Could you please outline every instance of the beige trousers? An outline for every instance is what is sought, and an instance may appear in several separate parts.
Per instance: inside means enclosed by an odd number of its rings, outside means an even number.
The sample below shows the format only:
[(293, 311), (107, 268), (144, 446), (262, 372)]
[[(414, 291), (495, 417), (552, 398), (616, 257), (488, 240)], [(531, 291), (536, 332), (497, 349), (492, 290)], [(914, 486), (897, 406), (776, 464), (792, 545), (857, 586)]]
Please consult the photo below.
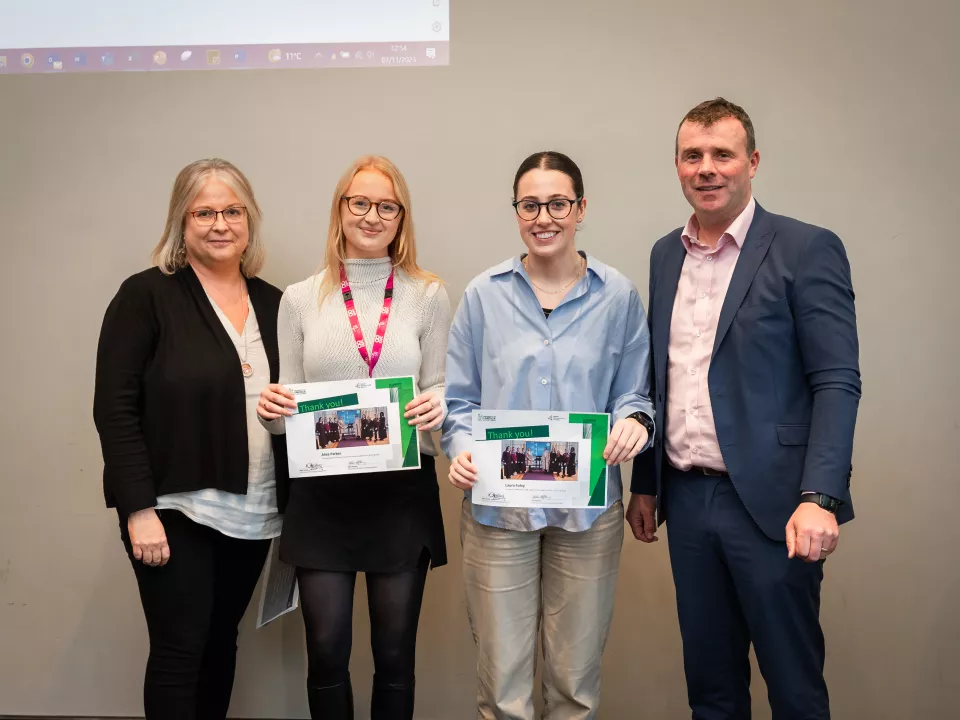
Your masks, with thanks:
[(573, 532), (551, 527), (529, 532), (500, 529), (480, 524), (473, 518), (470, 502), (464, 501), (461, 522), (461, 538), (467, 609), (478, 652), (478, 718), (482, 720), (534, 720), (533, 684), (536, 667), (538, 631), (542, 639), (544, 662), (542, 678), (545, 705), (542, 720), (588, 720), (595, 717), (599, 706), (601, 657), (610, 628), (623, 534), (623, 506), (619, 500), (597, 519), (589, 531)]

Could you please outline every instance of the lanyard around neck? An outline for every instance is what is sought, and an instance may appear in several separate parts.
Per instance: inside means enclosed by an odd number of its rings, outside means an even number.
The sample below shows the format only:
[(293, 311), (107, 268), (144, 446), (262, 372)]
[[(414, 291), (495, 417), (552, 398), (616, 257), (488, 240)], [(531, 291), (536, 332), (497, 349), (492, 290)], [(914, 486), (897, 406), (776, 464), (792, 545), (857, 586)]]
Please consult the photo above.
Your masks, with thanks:
[(369, 376), (373, 377), (373, 371), (381, 355), (386, 330), (393, 298), (394, 270), (392, 269), (385, 286), (384, 299), (380, 317), (377, 327), (372, 350), (369, 354), (367, 349), (344, 266), (342, 264), (340, 270), (341, 289), (350, 325), (355, 337), (357, 348), (362, 358), (369, 368)]

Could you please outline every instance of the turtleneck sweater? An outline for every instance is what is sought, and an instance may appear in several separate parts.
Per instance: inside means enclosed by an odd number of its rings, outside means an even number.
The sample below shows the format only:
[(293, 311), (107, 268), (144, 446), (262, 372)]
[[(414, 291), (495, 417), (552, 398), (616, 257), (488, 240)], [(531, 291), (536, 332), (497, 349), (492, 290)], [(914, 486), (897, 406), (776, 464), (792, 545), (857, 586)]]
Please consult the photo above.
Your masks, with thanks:
[[(368, 377), (369, 371), (356, 346), (338, 280), (320, 305), (319, 293), (327, 268), (319, 273), (286, 288), (280, 303), (278, 318), (278, 337), (280, 360), (279, 382), (284, 385), (296, 383), (353, 380)], [(374, 369), (373, 377), (413, 376), (417, 393), (431, 391), (437, 394), (446, 415), (444, 366), (451, 318), (449, 298), (443, 286), (436, 282), (428, 284), (411, 277), (399, 268), (395, 272), (393, 298), (381, 356)], [(345, 267), (365, 343), (370, 353), (383, 306), (385, 285), (392, 266), (390, 258), (346, 260)], [(420, 451), (436, 457), (436, 446), (428, 433), (420, 432)], [(260, 421), (273, 434), (284, 433), (283, 418), (270, 422)]]

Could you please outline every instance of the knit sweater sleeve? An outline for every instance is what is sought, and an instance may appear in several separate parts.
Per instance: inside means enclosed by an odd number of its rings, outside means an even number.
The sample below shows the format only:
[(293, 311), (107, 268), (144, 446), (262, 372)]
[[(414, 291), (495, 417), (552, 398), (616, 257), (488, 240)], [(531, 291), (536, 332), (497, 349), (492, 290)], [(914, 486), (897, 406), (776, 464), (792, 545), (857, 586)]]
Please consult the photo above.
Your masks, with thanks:
[(427, 289), (426, 294), (429, 300), (425, 310), (424, 329), (420, 339), (422, 361), (421, 359), (420, 380), (421, 392), (433, 392), (438, 395), (445, 418), (447, 410), (445, 399), (445, 366), (447, 346), (451, 321), (451, 309), (448, 295), (443, 286), (438, 283), (433, 283)]
[[(280, 366), (279, 373), (279, 383), (285, 386), (291, 384), (305, 382), (303, 364), (303, 350), (304, 346), (302, 312), (304, 297), (309, 292), (303, 292), (313, 283), (301, 283), (287, 287), (283, 295), (279, 306), (277, 326)], [(269, 422), (258, 415), (259, 420), (265, 429), (272, 434), (285, 434), (285, 425), (283, 416)]]

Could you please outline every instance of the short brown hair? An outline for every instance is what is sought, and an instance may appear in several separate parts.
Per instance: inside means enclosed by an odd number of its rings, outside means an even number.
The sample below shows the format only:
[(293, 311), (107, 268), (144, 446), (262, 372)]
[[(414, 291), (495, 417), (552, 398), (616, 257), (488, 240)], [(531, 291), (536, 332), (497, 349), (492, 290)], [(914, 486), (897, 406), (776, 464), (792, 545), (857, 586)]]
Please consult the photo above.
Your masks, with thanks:
[[(747, 154), (752, 155), (756, 148), (756, 138), (753, 124), (749, 116), (742, 107), (731, 102), (722, 97), (718, 97), (712, 100), (704, 101), (693, 108), (686, 114), (678, 127), (677, 138), (683, 123), (688, 121), (708, 127), (723, 119), (730, 117), (737, 119), (741, 124), (746, 132), (747, 146)], [(675, 142), (675, 155), (679, 153), (678, 138)]]

